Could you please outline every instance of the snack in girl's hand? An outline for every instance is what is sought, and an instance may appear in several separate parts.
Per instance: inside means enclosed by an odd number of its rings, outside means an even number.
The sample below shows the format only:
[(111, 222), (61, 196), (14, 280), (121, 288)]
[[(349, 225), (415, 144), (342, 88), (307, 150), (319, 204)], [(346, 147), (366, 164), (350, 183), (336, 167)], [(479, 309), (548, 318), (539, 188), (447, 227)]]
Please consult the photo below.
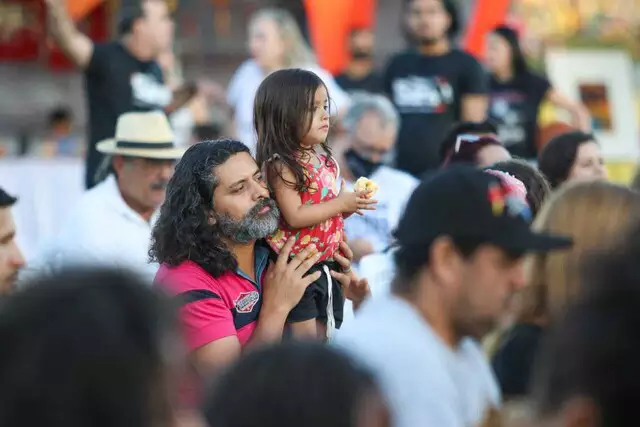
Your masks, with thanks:
[(379, 187), (374, 181), (369, 179), (365, 177), (360, 177), (355, 183), (354, 187), (354, 191), (359, 192), (366, 192), (365, 198), (372, 198)]

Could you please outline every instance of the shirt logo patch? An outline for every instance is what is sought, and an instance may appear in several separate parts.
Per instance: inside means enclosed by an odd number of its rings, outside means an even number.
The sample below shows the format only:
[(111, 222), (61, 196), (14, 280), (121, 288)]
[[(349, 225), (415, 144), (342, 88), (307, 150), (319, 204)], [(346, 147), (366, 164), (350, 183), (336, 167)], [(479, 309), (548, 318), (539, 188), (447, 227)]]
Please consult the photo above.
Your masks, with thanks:
[(246, 292), (240, 293), (238, 297), (234, 302), (237, 313), (251, 313), (259, 299), (259, 293), (256, 291), (252, 291), (250, 292)]

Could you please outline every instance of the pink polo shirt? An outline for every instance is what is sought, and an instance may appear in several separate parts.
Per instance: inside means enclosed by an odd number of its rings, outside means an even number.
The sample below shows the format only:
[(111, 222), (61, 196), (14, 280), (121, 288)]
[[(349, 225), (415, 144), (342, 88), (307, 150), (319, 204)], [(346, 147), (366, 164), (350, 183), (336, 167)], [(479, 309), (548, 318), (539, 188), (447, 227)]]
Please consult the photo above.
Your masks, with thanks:
[(249, 341), (255, 329), (261, 305), (261, 283), (267, 268), (269, 253), (268, 249), (262, 246), (255, 246), (255, 274), (260, 280), (256, 283), (240, 270), (226, 272), (218, 277), (214, 277), (193, 261), (186, 261), (175, 267), (161, 266), (155, 278), (156, 285), (160, 287), (170, 296), (176, 299), (180, 306), (179, 316), (185, 341), (189, 351), (193, 351), (212, 342), (228, 336), (237, 336), (242, 347)]

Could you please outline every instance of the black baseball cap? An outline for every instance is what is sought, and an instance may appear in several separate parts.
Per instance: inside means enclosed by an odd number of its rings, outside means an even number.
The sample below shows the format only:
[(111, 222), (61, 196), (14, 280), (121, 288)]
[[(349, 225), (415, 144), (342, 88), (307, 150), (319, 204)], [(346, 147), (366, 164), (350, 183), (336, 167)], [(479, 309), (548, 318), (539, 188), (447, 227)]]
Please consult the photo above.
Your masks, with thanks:
[(394, 234), (398, 245), (406, 248), (423, 246), (430, 243), (438, 237), (447, 235), (453, 238), (471, 239), (480, 243), (493, 244), (511, 253), (546, 252), (571, 246), (572, 240), (568, 237), (532, 231), (530, 227), (531, 223), (531, 212), (525, 201), (519, 196), (513, 194), (503, 182), (496, 176), (466, 165), (455, 165), (449, 168), (436, 172), (421, 183), (413, 193), (407, 205), (403, 216)]

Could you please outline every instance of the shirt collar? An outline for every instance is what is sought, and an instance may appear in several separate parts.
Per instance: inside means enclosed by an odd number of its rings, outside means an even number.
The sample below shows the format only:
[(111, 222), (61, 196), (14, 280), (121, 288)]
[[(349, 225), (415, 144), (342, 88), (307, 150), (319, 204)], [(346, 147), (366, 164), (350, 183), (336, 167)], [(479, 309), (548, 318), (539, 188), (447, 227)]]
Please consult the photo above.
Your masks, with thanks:
[(245, 279), (250, 281), (259, 287), (261, 287), (261, 281), (263, 273), (267, 266), (269, 258), (269, 249), (264, 246), (260, 244), (256, 243), (254, 251), (254, 262), (255, 274), (257, 281), (257, 283), (241, 270), (237, 268), (235, 273)]
[(121, 193), (118, 187), (115, 175), (111, 174), (103, 182), (104, 195), (108, 204), (109, 204), (116, 209), (118, 213), (133, 221), (146, 224), (147, 225), (153, 224), (159, 213), (159, 209), (157, 209), (152, 216), (150, 221), (148, 221), (130, 207), (123, 198)]

